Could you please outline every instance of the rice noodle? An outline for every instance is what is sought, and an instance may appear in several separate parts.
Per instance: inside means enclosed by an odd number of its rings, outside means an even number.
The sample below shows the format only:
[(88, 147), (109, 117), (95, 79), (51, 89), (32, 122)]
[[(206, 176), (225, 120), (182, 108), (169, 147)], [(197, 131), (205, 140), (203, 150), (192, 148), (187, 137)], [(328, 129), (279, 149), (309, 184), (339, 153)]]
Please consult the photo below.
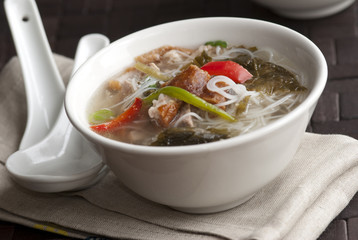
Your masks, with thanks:
[(215, 60), (221, 60), (235, 57), (240, 54), (244, 54), (248, 55), (252, 58), (254, 58), (254, 56), (252, 52), (247, 49), (243, 48), (233, 48), (226, 50), (221, 54), (217, 56), (213, 56), (211, 57)]
[[(274, 54), (272, 50), (267, 48), (261, 48), (257, 50), (253, 53), (254, 56), (265, 60), (265, 61), (272, 62), (273, 62), (274, 58)], [(268, 55), (266, 56), (262, 56), (262, 53), (266, 53)]]
[(109, 107), (110, 108), (114, 108), (118, 107), (122, 105), (123, 107), (121, 108), (125, 108), (127, 107), (133, 102), (135, 98), (139, 97), (140, 99), (143, 95), (143, 94), (149, 90), (154, 90), (157, 88), (151, 86), (156, 84), (157, 80), (153, 78), (149, 77), (147, 77), (141, 85), (131, 94), (125, 97), (123, 100), (116, 104)]
[[(247, 91), (246, 87), (245, 86), (241, 84), (237, 84), (234, 82), (229, 78), (228, 77), (219, 75), (212, 78), (208, 81), (207, 86), (208, 90), (219, 93), (220, 94), (226, 98), (229, 99), (228, 101), (221, 103), (215, 105), (220, 106), (225, 106), (236, 102), (240, 102), (241, 100), (247, 96), (257, 96), (258, 94), (257, 92), (251, 91)], [(218, 86), (217, 83), (225, 83), (225, 86), (221, 87)]]
[(233, 98), (231, 99), (230, 99), (227, 101), (215, 104), (217, 107), (227, 106), (228, 105), (238, 102), (237, 98)]
[(185, 120), (185, 118), (190, 117), (194, 117), (200, 121), (203, 121), (203, 118), (198, 115), (197, 113), (193, 112), (189, 112), (185, 114), (184, 114), (178, 119), (176, 121), (174, 125), (174, 127), (178, 127), (179, 126), (181, 122)]
[(188, 58), (189, 59), (193, 59), (194, 57), (182, 51), (175, 49), (171, 51), (175, 51), (180, 54), (183, 55), (183, 56)]
[(273, 109), (282, 104), (287, 100), (291, 98), (292, 96), (293, 98), (293, 94), (289, 94), (285, 96), (280, 99), (279, 99), (270, 105), (268, 106), (264, 109), (262, 110), (265, 111), (267, 109)]

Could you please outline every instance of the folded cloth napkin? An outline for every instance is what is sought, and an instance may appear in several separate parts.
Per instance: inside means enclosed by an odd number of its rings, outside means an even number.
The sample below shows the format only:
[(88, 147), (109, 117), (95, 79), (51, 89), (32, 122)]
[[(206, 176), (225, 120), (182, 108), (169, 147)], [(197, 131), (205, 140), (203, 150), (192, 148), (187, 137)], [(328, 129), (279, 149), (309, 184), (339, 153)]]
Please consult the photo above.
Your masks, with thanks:
[[(76, 192), (52, 194), (44, 194), (28, 191), (13, 182), (4, 165), (8, 156), (18, 148), (26, 123), (26, 101), (22, 76), (18, 59), (14, 57), (3, 69), (0, 76), (0, 219), (6, 220), (49, 231), (74, 237), (85, 238), (89, 236), (102, 236), (110, 238), (141, 239), (246, 239), (270, 240), (278, 239), (301, 240), (317, 239), (332, 220), (347, 205), (358, 189), (358, 141), (350, 137), (338, 135), (322, 135), (306, 133), (294, 158), (287, 168), (272, 182), (258, 192), (247, 202), (230, 210), (218, 213), (199, 215), (182, 213), (139, 197), (122, 185), (111, 172), (98, 183), (90, 188)], [(67, 81), (72, 69), (72, 60), (62, 56), (54, 55), (63, 78)]]

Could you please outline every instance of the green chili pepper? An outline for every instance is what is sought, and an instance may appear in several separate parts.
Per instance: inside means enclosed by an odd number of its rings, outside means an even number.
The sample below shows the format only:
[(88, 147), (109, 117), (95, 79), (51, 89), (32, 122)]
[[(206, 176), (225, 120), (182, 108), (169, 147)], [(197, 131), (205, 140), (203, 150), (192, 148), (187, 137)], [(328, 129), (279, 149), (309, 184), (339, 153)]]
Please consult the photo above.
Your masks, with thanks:
[(218, 40), (216, 41), (209, 41), (205, 43), (205, 45), (209, 45), (213, 46), (217, 47), (215, 46), (221, 46), (219, 47), (225, 48), (227, 47), (227, 43), (226, 41)]
[(150, 76), (160, 80), (166, 81), (170, 79), (172, 77), (165, 75), (159, 71), (147, 65), (140, 62), (136, 62), (134, 66), (136, 69), (144, 73), (145, 73)]
[(226, 120), (233, 121), (237, 120), (232, 116), (227, 113), (222, 109), (218, 107), (207, 102), (201, 98), (181, 88), (172, 86), (168, 86), (158, 89), (157, 91), (146, 97), (143, 100), (144, 103), (148, 104), (152, 103), (153, 100), (158, 98), (160, 94), (164, 94), (177, 99), (181, 100), (198, 108), (207, 111), (214, 113)]

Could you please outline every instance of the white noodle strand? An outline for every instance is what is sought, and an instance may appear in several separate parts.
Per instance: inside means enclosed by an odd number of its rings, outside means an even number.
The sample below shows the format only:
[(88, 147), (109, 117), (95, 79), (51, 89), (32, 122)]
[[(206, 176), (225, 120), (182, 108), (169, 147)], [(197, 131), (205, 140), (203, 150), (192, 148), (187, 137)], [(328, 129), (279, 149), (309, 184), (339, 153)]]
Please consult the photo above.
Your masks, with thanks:
[(177, 120), (176, 121), (174, 125), (174, 127), (178, 127), (180, 123), (186, 119), (188, 117), (194, 117), (200, 121), (204, 121), (203, 118), (201, 118), (197, 113), (191, 112), (187, 112), (189, 113), (184, 114)]

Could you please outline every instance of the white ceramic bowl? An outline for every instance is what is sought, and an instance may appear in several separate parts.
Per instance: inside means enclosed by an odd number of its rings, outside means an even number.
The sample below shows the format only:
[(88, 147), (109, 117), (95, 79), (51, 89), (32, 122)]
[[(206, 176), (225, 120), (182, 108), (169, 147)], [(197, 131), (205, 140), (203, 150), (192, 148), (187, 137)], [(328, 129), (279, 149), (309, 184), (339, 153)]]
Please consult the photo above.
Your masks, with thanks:
[(251, 0), (253, 1), (267, 7), (271, 9), (278, 14), (287, 17), (301, 19), (308, 19), (319, 18), (329, 16), (337, 13), (347, 8), (352, 4), (353, 4), (355, 0), (301, 0), (297, 1), (287, 0)]
[[(75, 74), (68, 87), (65, 102), (67, 113), (72, 123), (82, 134), (96, 145), (103, 155), (104, 160), (121, 181), (134, 192), (148, 199), (186, 212), (203, 213), (222, 211), (238, 205), (246, 201), (260, 189), (280, 174), (293, 158), (319, 97), (324, 89), (327, 77), (327, 69), (325, 59), (317, 47), (305, 37), (294, 31), (282, 26), (258, 20), (238, 18), (204, 18), (174, 22), (153, 27), (134, 33), (116, 41), (89, 60)], [(87, 122), (86, 108), (90, 98), (99, 86), (109, 78), (134, 62), (134, 57), (163, 45), (170, 45), (186, 47), (196, 47), (209, 40), (225, 40), (233, 44), (262, 47), (270, 47), (291, 60), (308, 80), (305, 84), (309, 90), (308, 98), (291, 113), (269, 125), (248, 134), (217, 142), (190, 146), (166, 147), (138, 146), (107, 139), (91, 131)]]

